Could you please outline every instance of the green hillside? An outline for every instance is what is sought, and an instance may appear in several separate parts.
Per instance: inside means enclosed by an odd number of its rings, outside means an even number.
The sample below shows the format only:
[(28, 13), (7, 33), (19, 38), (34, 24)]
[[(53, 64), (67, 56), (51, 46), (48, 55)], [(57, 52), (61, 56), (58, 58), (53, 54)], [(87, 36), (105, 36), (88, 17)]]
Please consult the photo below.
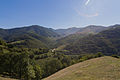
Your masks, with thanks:
[(37, 34), (41, 36), (50, 37), (55, 37), (60, 36), (52, 30), (53, 29), (42, 27), (43, 26), (33, 25), (31, 26), (24, 27), (9, 29), (0, 29), (0, 37), (6, 40), (8, 40), (6, 38), (10, 39), (8, 38), (11, 36), (18, 35), (16, 36), (29, 33), (33, 33)]
[(65, 29), (59, 29), (55, 30), (55, 32), (62, 36), (67, 36), (71, 34), (80, 33), (98, 33), (104, 30), (108, 29), (108, 27), (100, 26), (93, 25), (89, 25), (89, 26), (82, 28), (78, 28), (74, 27)]
[(54, 29), (47, 28), (40, 26), (36, 25), (32, 25), (32, 26), (18, 28), (8, 29), (0, 29), (0, 38), (1, 38), (7, 42), (11, 44), (11, 42), (13, 46), (23, 47), (32, 48), (50, 47), (50, 44), (53, 43), (51, 42), (55, 40), (53, 39), (60, 36), (52, 30)]
[(100, 26), (92, 25), (90, 25), (84, 28), (82, 28), (78, 31), (76, 32), (79, 33), (98, 33), (104, 30), (108, 29), (108, 27)]
[(62, 36), (67, 36), (71, 34), (73, 34), (80, 30), (80, 28), (72, 27), (73, 28), (63, 29), (59, 29), (55, 30), (55, 32)]
[(44, 80), (119, 80), (120, 78), (120, 59), (115, 58), (106, 56), (105, 57), (97, 58), (89, 60), (73, 65), (62, 70), (52, 75), (47, 78), (43, 79)]
[[(26, 47), (26, 48), (45, 48), (45, 47), (49, 47), (49, 45), (48, 44), (50, 44), (53, 41), (49, 38), (48, 37), (40, 36), (38, 34), (35, 34), (35, 33), (27, 33), (27, 34), (23, 34), (24, 35), (14, 36), (14, 37), (11, 37), (11, 41), (8, 42), (9, 44), (13, 46), (17, 46), (17, 47)], [(14, 39), (14, 40), (13, 39)], [(12, 41), (13, 40), (13, 41)]]
[[(2, 40), (0, 40), (0, 77), (8, 77), (23, 80), (39, 80), (49, 76), (62, 69), (79, 62), (84, 61), (89, 59), (103, 56), (102, 53), (98, 53), (96, 56), (96, 54), (92, 55), (86, 54), (88, 55), (69, 55), (65, 54), (64, 55), (65, 51), (59, 52), (57, 52), (47, 48), (29, 48), (19, 47), (19, 48), (15, 46), (13, 47), (10, 45), (6, 43)], [(15, 43), (18, 43), (19, 45), (19, 41)], [(23, 42), (25, 41), (20, 41)], [(12, 44), (14, 44), (13, 42)]]
[[(91, 25), (84, 28), (75, 28), (76, 30), (74, 30), (74, 28), (69, 28), (69, 29), (62, 29), (60, 30), (59, 29), (56, 32), (58, 32), (59, 35), (59, 32), (64, 33), (65, 34), (65, 32), (67, 32), (68, 31), (69, 35), (65, 36), (65, 37), (61, 38), (56, 41), (55, 45), (57, 47), (65, 45), (64, 46), (68, 44), (70, 44), (77, 41), (80, 39), (89, 35), (91, 35), (91, 34), (93, 35), (99, 33), (100, 32), (109, 29), (108, 27), (103, 27), (103, 26), (95, 26), (95, 25)], [(70, 32), (73, 32), (73, 33), (70, 33)], [(73, 31), (75, 31), (74, 33)], [(69, 30), (69, 31), (68, 30)]]
[[(113, 26), (108, 30), (103, 31), (97, 34), (85, 33), (81, 33), (73, 34), (69, 36), (59, 39), (58, 40), (59, 35), (57, 36), (53, 36), (56, 35), (53, 29), (48, 30), (48, 27), (47, 29), (39, 26), (34, 26), (19, 28), (14, 32), (14, 29), (9, 29), (8, 32), (10, 33), (4, 32), (0, 32), (1, 37), (0, 42), (0, 76), (8, 77), (17, 79), (28, 80), (37, 80), (46, 78), (59, 71), (63, 69), (72, 65), (81, 62), (80, 64), (84, 64), (85, 62), (89, 62), (89, 59), (92, 65), (91, 59), (103, 56), (111, 55), (119, 58), (120, 44), (119, 45), (120, 39), (120, 29), (119, 25), (113, 27)], [(96, 62), (95, 66), (100, 65), (101, 69), (105, 69), (101, 66), (107, 67), (101, 64), (103, 64), (103, 63), (97, 64)], [(91, 65), (92, 67), (91, 71), (98, 71), (95, 67)], [(78, 75), (78, 76), (74, 76), (77, 80), (79, 76), (79, 72), (74, 75)], [(60, 74), (66, 74), (67, 71), (64, 72)], [(96, 74), (94, 72), (88, 73), (92, 74)], [(97, 77), (92, 76), (92, 80), (93, 79)], [(100, 61), (98, 60), (102, 58), (97, 58), (99, 59), (94, 61)], [(90, 75), (86, 73), (88, 77), (92, 75)], [(76, 66), (74, 70), (78, 69)], [(3, 31), (7, 31), (4, 28)], [(106, 60), (109, 57), (105, 57)], [(102, 59), (103, 61), (105, 62), (103, 57)], [(86, 74), (80, 74), (84, 76)], [(104, 63), (109, 64), (109, 62)], [(43, 28), (42, 32), (41, 28)], [(74, 73), (73, 71), (71, 74)], [(117, 60), (114, 58), (113, 58), (113, 59)], [(87, 68), (84, 69), (87, 70)], [(88, 64), (90, 63), (85, 63)]]
[(117, 54), (115, 53), (119, 54), (120, 48), (120, 35), (119, 37), (120, 33), (120, 26), (112, 26), (115, 28), (111, 28), (107, 30), (101, 32), (95, 35), (90, 35), (86, 37), (80, 39), (72, 43), (67, 45), (65, 48), (65, 49), (70, 51), (71, 53), (75, 54), (90, 53), (94, 53), (101, 52), (105, 54), (106, 55)]

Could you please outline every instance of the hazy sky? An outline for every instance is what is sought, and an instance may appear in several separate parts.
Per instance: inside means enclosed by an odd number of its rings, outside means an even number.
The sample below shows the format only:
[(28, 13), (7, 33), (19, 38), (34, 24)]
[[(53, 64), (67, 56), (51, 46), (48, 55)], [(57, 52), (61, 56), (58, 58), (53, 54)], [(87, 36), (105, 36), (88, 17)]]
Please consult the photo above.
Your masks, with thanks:
[(119, 24), (120, 22), (120, 0), (0, 0), (0, 28), (7, 28), (20, 27), (30, 25), (39, 25), (51, 28), (59, 28), (78, 27), (83, 27), (91, 24), (92, 26), (93, 24), (100, 25), (104, 25)]

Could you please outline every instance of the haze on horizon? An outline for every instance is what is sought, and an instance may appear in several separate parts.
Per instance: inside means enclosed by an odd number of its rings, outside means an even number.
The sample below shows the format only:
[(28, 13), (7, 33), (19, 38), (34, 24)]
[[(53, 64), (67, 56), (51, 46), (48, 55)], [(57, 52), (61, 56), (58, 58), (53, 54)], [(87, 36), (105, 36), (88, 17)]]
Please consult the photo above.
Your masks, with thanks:
[(119, 24), (120, 22), (120, 15), (119, 17), (120, 11), (119, 12), (120, 4), (119, 6), (120, 0), (0, 0), (0, 28), (6, 28), (21, 27), (29, 25), (39, 25), (47, 27), (56, 29), (61, 28), (79, 27), (83, 27), (89, 25), (104, 25)]

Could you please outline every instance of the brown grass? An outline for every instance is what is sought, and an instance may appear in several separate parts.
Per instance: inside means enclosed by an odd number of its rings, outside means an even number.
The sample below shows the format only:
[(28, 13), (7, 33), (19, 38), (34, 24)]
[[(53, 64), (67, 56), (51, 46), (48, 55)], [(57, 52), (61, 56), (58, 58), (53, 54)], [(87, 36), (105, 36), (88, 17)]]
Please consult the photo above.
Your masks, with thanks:
[(79, 63), (66, 68), (44, 79), (45, 80), (120, 80), (120, 59), (117, 59), (112, 57), (104, 56), (106, 57), (97, 58), (89, 60), (82, 62)]
[(8, 78), (0, 77), (0, 80), (18, 80), (16, 79)]

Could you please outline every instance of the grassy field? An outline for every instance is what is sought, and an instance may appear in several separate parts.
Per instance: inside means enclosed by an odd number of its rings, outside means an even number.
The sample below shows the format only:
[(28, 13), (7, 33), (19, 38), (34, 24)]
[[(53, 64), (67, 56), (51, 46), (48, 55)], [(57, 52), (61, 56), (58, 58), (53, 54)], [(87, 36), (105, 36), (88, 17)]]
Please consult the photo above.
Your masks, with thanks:
[(120, 80), (120, 59), (115, 58), (106, 56), (105, 57), (97, 58), (89, 60), (73, 65), (62, 70), (44, 79), (45, 80)]

